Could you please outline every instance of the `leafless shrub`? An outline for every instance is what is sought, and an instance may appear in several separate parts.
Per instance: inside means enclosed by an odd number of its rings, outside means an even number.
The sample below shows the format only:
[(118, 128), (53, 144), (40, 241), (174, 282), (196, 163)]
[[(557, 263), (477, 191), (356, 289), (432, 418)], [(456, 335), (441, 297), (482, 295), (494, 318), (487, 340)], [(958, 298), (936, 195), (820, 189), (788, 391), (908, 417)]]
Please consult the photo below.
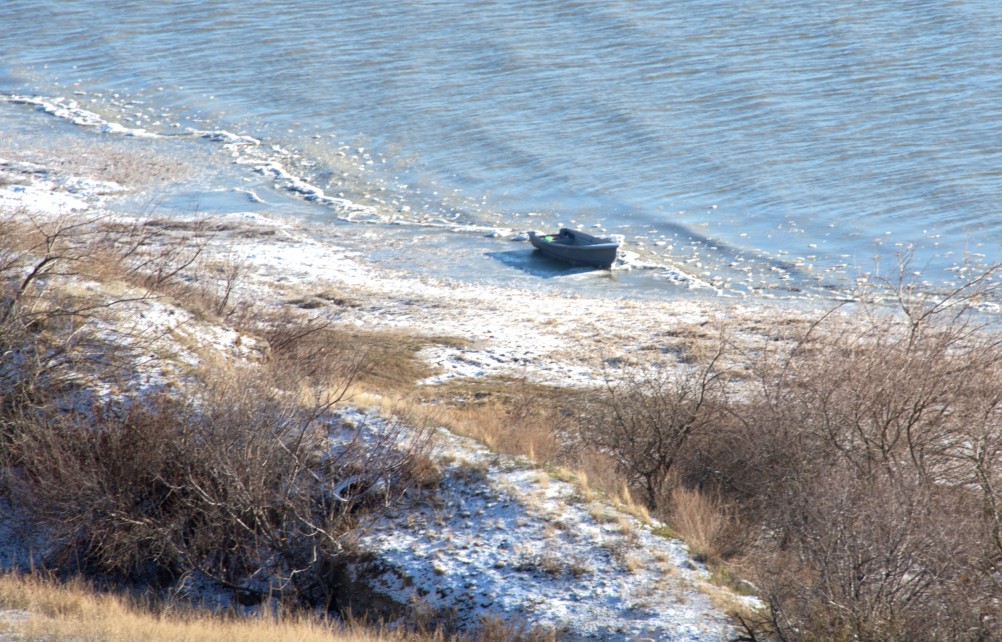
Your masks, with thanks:
[[(41, 316), (53, 316), (54, 312), (35, 308), (40, 302), (39, 294), (49, 278), (77, 274), (77, 266), (87, 254), (79, 240), (78, 233), (90, 225), (92, 221), (63, 217), (49, 222), (29, 215), (6, 214), (0, 224), (0, 242), (3, 246), (0, 268), (5, 282), (5, 290), (0, 311), (0, 323), (10, 322), (15, 318), (21, 318), (27, 325)], [(72, 311), (58, 311), (67, 314)]]
[[(234, 294), (245, 273), (244, 262), (230, 256), (212, 256), (207, 250), (213, 235), (231, 231), (231, 226), (204, 217), (193, 219), (163, 219), (150, 214), (130, 221), (102, 221), (93, 232), (89, 251), (93, 271), (105, 278), (120, 279), (144, 289), (151, 295), (169, 296), (195, 314), (229, 320), (246, 302), (234, 300)], [(254, 313), (245, 309), (242, 316), (251, 317)]]
[[(401, 429), (392, 425), (381, 431), (350, 430), (318, 417), (321, 413), (276, 399), (266, 386), (245, 378), (184, 402), (161, 397), (148, 406), (106, 407), (88, 419), (63, 415), (27, 418), (17, 422), (9, 446), (16, 474), (10, 484), (24, 509), (47, 526), (59, 553), (52, 561), (60, 567), (81, 561), (86, 569), (137, 577), (154, 571), (176, 577), (197, 570), (241, 590), (263, 592), (285, 588), (310, 599), (323, 599), (322, 564), (340, 552), (342, 536), (355, 526), (360, 515), (387, 502), (410, 482), (408, 465), (423, 453), (424, 441), (405, 437)], [(269, 578), (280, 578), (282, 586), (268, 586)]]
[(103, 235), (95, 248), (115, 262), (117, 272), (125, 279), (153, 291), (182, 295), (193, 288), (191, 272), (197, 266), (208, 242), (208, 220), (200, 219), (185, 228), (184, 232), (174, 233), (166, 223), (150, 216), (123, 223), (108, 223), (102, 227)]
[(209, 265), (212, 272), (217, 275), (216, 283), (207, 283), (202, 286), (202, 296), (211, 303), (209, 307), (211, 312), (219, 318), (227, 318), (235, 312), (237, 303), (233, 300), (234, 290), (244, 275), (245, 269), (245, 263), (234, 258), (227, 258)]
[(90, 232), (96, 219), (61, 217), (50, 220), (23, 213), (13, 213), (0, 217), (0, 363), (0, 394), (8, 409), (15, 403), (41, 406), (55, 398), (72, 382), (72, 370), (86, 359), (80, 347), (89, 339), (82, 329), (89, 320), (96, 318), (113, 307), (141, 299), (142, 295), (103, 296), (84, 290), (64, 287), (73, 279), (86, 281)]
[(753, 357), (750, 370), (758, 377), (741, 400), (730, 403), (714, 431), (702, 434), (679, 473), (685, 481), (722, 489), (742, 510), (742, 516), (767, 536), (752, 558), (762, 560), (756, 579), (770, 605), (773, 633), (784, 640), (861, 639), (899, 640), (998, 639), (1000, 602), (997, 494), (1002, 414), (999, 364), (1002, 350), (998, 333), (980, 323), (968, 304), (976, 295), (961, 288), (946, 302), (899, 298), (899, 311), (863, 305), (849, 315), (835, 310), (799, 334), (787, 335)]
[(370, 371), (372, 364), (367, 346), (349, 341), (333, 330), (330, 320), (301, 313), (288, 313), (280, 315), (265, 314), (245, 323), (245, 328), (265, 338), (269, 349), (269, 366), (276, 385), (289, 392), (297, 393), (316, 408), (327, 411), (347, 396), (353, 386)]
[(709, 429), (716, 419), (722, 389), (716, 366), (724, 351), (722, 342), (715, 353), (706, 362), (694, 367), (692, 371), (682, 375), (656, 364), (631, 370), (624, 378), (607, 379), (603, 393), (595, 396), (582, 418), (581, 438), (584, 445), (610, 455), (616, 462), (620, 472), (632, 487), (641, 489), (648, 506), (653, 509), (663, 505), (668, 484), (677, 462), (684, 457), (690, 439)]
[(970, 498), (901, 477), (889, 478), (884, 472), (865, 479), (845, 465), (832, 467), (826, 476), (802, 480), (802, 492), (790, 495), (797, 503), (776, 508), (786, 544), (766, 556), (759, 580), (766, 593), (776, 630), (786, 639), (868, 639), (895, 640), (992, 639), (990, 620), (997, 616), (998, 586), (983, 573), (984, 527)]

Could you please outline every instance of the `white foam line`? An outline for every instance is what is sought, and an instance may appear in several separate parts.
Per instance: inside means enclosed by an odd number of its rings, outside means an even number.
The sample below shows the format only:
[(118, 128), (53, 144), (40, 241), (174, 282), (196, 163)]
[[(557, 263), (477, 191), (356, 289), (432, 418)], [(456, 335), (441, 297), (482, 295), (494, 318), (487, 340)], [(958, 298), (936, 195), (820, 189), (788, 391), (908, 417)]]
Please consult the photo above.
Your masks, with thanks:
[(363, 213), (374, 214), (375, 210), (365, 206), (359, 205), (348, 199), (327, 196), (323, 189), (305, 181), (289, 172), (281, 163), (271, 160), (262, 162), (258, 159), (248, 158), (239, 158), (236, 162), (244, 164), (255, 164), (253, 171), (262, 175), (271, 177), (279, 187), (303, 197), (306, 201), (336, 208), (347, 213), (349, 218), (352, 213)]
[[(267, 154), (251, 153), (261, 147), (262, 140), (249, 136), (237, 134), (224, 130), (212, 130), (208, 131), (189, 129), (188, 133), (194, 136), (220, 143), (227, 147), (245, 149), (237, 152), (235, 162), (242, 165), (252, 165), (255, 172), (273, 179), (278, 187), (299, 195), (306, 201), (335, 208), (345, 212), (371, 212), (371, 208), (361, 206), (348, 199), (327, 196), (322, 188), (316, 186), (292, 174), (278, 161), (267, 158)], [(271, 148), (273, 153), (287, 156), (291, 154), (274, 144)]]
[(2, 95), (0, 99), (10, 103), (17, 104), (33, 105), (58, 118), (62, 118), (76, 125), (95, 128), (107, 133), (116, 134), (133, 137), (150, 138), (160, 138), (163, 136), (148, 131), (142, 128), (130, 128), (107, 120), (95, 113), (80, 107), (76, 100), (61, 97), (47, 98), (36, 96), (10, 95)]
[(263, 204), (267, 202), (259, 196), (254, 190), (242, 188), (234, 188), (234, 192), (238, 193), (245, 194), (252, 203)]
[(188, 129), (189, 133), (195, 136), (222, 143), (228, 145), (241, 145), (258, 146), (262, 143), (260, 140), (250, 136), (240, 135), (224, 130), (207, 131)]
[[(278, 187), (301, 197), (306, 201), (335, 209), (342, 220), (357, 222), (388, 222), (375, 208), (359, 204), (347, 198), (329, 196), (319, 187), (291, 173), (278, 161), (268, 155), (293, 156), (290, 152), (274, 144), (266, 151), (260, 139), (223, 130), (201, 130), (188, 128), (181, 136), (199, 138), (218, 143), (234, 150), (235, 163), (252, 166), (253, 171), (272, 178)], [(171, 138), (179, 135), (154, 133), (142, 128), (130, 128), (108, 120), (94, 112), (82, 108), (76, 100), (59, 97), (50, 98), (41, 96), (9, 95), (0, 95), (0, 100), (15, 104), (32, 105), (51, 115), (79, 126), (97, 129), (105, 133), (140, 138)], [(441, 226), (455, 227), (455, 223), (442, 220)], [(493, 228), (483, 228), (487, 232)]]

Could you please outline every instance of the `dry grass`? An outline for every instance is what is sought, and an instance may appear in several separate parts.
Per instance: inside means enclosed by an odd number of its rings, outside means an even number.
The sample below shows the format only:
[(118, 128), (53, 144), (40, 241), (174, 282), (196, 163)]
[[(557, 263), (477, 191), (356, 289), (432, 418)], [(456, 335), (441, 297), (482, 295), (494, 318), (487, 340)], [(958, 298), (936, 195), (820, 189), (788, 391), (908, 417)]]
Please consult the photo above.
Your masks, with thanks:
[(580, 500), (584, 502), (592, 502), (595, 498), (595, 491), (590, 484), (588, 474), (584, 470), (570, 471), (563, 469), (554, 469), (557, 478), (573, 485), (576, 489)]
[(558, 463), (563, 451), (559, 433), (566, 421), (560, 414), (558, 400), (561, 392), (551, 387), (520, 380), (498, 379), (489, 380), (452, 382), (433, 391), (425, 392), (425, 401), (437, 403), (435, 419), (455, 432), (476, 439), (496, 451), (524, 457), (538, 463)]
[(725, 506), (719, 495), (713, 495), (677, 486), (671, 493), (670, 508), (670, 522), (673, 527), (689, 545), (692, 552), (699, 558), (717, 560), (723, 559), (733, 553), (733, 536), (738, 526), (738, 521), (733, 511)]
[(435, 370), (420, 357), (421, 350), (434, 345), (455, 346), (465, 345), (465, 340), (457, 337), (417, 335), (398, 331), (370, 331), (341, 327), (311, 318), (304, 313), (284, 311), (274, 315), (258, 314), (244, 325), (250, 331), (257, 331), (270, 339), (268, 327), (287, 326), (289, 317), (303, 319), (303, 324), (311, 323), (316, 326), (315, 336), (309, 337), (312, 345), (322, 344), (331, 352), (358, 355), (364, 362), (364, 367), (351, 385), (347, 395), (353, 399), (361, 397), (367, 398), (371, 404), (377, 407), (385, 403), (377, 400), (384, 397), (396, 403), (412, 394), (420, 381), (435, 374)]
[(431, 639), (436, 636), (411, 636), (355, 626), (341, 627), (315, 617), (284, 615), (246, 619), (191, 609), (168, 609), (155, 612), (121, 596), (98, 593), (79, 581), (64, 585), (30, 576), (0, 575), (0, 608), (26, 612), (23, 617), (0, 618), (0, 632), (11, 633), (24, 642), (48, 640), (75, 640), (91, 642), (215, 642), (222, 639), (231, 642), (269, 642), (287, 640), (301, 642), (372, 642)]
[(602, 523), (612, 522), (615, 519), (604, 505), (596, 503), (589, 507), (589, 515), (595, 522)]
[(636, 555), (627, 555), (624, 560), (624, 565), (630, 573), (637, 573), (645, 568), (645, 561)]
[(586, 492), (582, 487), (582, 495), (586, 501), (590, 501), (594, 496), (593, 491), (598, 490), (600, 496), (611, 497), (617, 495), (623, 487), (624, 481), (617, 471), (615, 462), (607, 454), (588, 449), (581, 449), (575, 456), (577, 473), (584, 481), (582, 485), (590, 489)]
[(83, 176), (96, 180), (113, 182), (128, 187), (135, 187), (177, 181), (196, 172), (194, 165), (189, 161), (158, 154), (148, 147), (141, 150), (127, 149), (113, 141), (83, 141), (71, 136), (64, 136), (55, 148), (60, 149), (59, 160), (47, 155), (39, 157), (28, 153), (22, 153), (26, 160), (48, 164), (55, 162), (61, 172), (77, 176)]
[(728, 613), (739, 622), (744, 623), (759, 622), (763, 617), (758, 611), (755, 603), (743, 598), (728, 587), (702, 582), (696, 584), (696, 589), (708, 597), (712, 605), (720, 611)]
[[(680, 361), (691, 363), (701, 362), (712, 356), (713, 344), (716, 336), (709, 324), (706, 322), (698, 324), (680, 324), (672, 328), (664, 330), (661, 335), (667, 345), (678, 357)], [(660, 346), (651, 346), (660, 350)]]
[(619, 491), (612, 496), (615, 504), (618, 509), (632, 516), (639, 521), (646, 523), (650, 521), (650, 514), (648, 508), (635, 500), (626, 482), (620, 481)]
[(412, 392), (417, 382), (433, 375), (435, 371), (418, 355), (420, 351), (432, 345), (457, 346), (467, 345), (465, 339), (448, 336), (424, 336), (396, 331), (365, 331), (337, 328), (331, 330), (335, 342), (342, 345), (353, 346), (367, 355), (370, 365), (358, 384), (360, 388), (385, 394), (400, 395)]
[(0, 639), (7, 639), (8, 635), (19, 642), (50, 642), (54, 640), (71, 640), (78, 642), (205, 642), (368, 642), (551, 642), (557, 639), (555, 633), (531, 627), (521, 622), (505, 622), (488, 618), (483, 621), (473, 637), (445, 634), (436, 626), (420, 627), (416, 630), (383, 627), (359, 621), (337, 622), (313, 615), (287, 612), (251, 617), (169, 605), (156, 608), (119, 595), (98, 592), (81, 581), (62, 583), (33, 576), (0, 574)]

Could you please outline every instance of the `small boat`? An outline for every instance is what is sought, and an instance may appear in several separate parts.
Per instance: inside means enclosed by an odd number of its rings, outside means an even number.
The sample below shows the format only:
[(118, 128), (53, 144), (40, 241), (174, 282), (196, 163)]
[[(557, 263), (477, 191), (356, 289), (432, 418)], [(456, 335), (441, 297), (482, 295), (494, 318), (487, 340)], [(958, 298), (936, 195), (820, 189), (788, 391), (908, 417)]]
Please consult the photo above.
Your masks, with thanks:
[(562, 228), (557, 235), (541, 234), (534, 232), (529, 232), (529, 239), (533, 246), (549, 257), (578, 265), (587, 265), (605, 268), (610, 267), (617, 257), (619, 243), (611, 238), (596, 237), (582, 232), (566, 228)]

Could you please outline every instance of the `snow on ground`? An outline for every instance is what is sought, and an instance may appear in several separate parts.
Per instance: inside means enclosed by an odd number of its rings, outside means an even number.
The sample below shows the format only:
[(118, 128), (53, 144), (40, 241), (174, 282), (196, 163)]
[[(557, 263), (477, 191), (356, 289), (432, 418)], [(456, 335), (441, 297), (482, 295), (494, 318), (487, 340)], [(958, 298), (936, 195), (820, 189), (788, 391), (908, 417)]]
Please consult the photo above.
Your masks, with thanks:
[[(732, 633), (724, 614), (710, 602), (707, 572), (692, 561), (683, 543), (657, 535), (657, 524), (641, 521), (526, 462), (497, 455), (472, 442), (441, 430), (435, 456), (443, 472), (440, 488), (433, 496), (416, 495), (359, 535), (359, 545), (374, 552), (381, 565), (370, 589), (407, 604), (418, 599), (432, 609), (452, 610), (460, 621), (472, 624), (487, 615), (567, 630), (571, 637), (611, 639), (720, 640)], [(463, 347), (432, 347), (420, 354), (439, 370), (428, 385), (457, 377), (513, 375), (564, 386), (597, 382), (611, 362), (651, 349), (666, 352), (669, 329), (708, 322), (721, 312), (710, 305), (693, 301), (665, 303), (554, 295), (543, 297), (517, 289), (438, 281), (366, 264), (352, 248), (323, 242), (288, 222), (248, 213), (213, 218), (229, 222), (213, 235), (207, 251), (242, 264), (245, 276), (233, 294), (239, 299), (277, 306), (334, 291), (353, 304), (326, 303), (319, 311), (342, 323), (373, 329), (402, 329), (430, 335), (466, 338)], [(207, 348), (235, 359), (255, 359), (256, 347), (228, 329), (199, 320), (163, 301), (141, 300), (122, 310), (120, 321), (157, 338), (156, 350), (175, 352), (175, 363), (195, 367)], [(51, 216), (73, 212), (99, 212), (113, 185), (60, 178), (45, 168), (0, 160), (0, 210)], [(0, 564), (11, 565), (16, 532), (0, 530)], [(129, 385), (161, 385), (177, 372), (140, 372), (147, 382), (132, 381)], [(109, 342), (138, 335), (104, 327)], [(346, 409), (350, 419), (380, 421)]]
[[(661, 302), (581, 296), (553, 291), (544, 296), (532, 291), (418, 276), (365, 263), (359, 252), (347, 247), (325, 242), (288, 223), (239, 213), (226, 219), (239, 225), (267, 226), (275, 232), (264, 241), (239, 227), (216, 238), (218, 253), (239, 260), (249, 272), (246, 280), (237, 286), (236, 294), (249, 300), (279, 299), (312, 301), (320, 314), (332, 313), (339, 322), (369, 329), (403, 330), (431, 336), (451, 336), (466, 340), (462, 345), (432, 345), (420, 354), (439, 371), (424, 383), (437, 384), (453, 378), (511, 376), (557, 385), (586, 385), (598, 383), (611, 365), (647, 351), (672, 352), (671, 330), (711, 323), (723, 317), (753, 319), (759, 313), (753, 306), (732, 304), (729, 309), (696, 300)], [(351, 305), (337, 307), (324, 301), (325, 294), (333, 291), (350, 300)]]
[(40, 214), (53, 215), (85, 211), (90, 205), (83, 195), (78, 195), (82, 190), (73, 191), (65, 189), (59, 189), (57, 184), (48, 178), (50, 170), (34, 163), (10, 161), (0, 157), (0, 212), (17, 212), (25, 210)]
[(452, 610), (458, 621), (471, 627), (489, 615), (565, 632), (569, 639), (724, 640), (734, 634), (726, 618), (700, 589), (708, 586), (709, 573), (692, 561), (682, 542), (657, 534), (657, 522), (641, 521), (567, 481), (558, 480), (528, 462), (502, 456), (443, 430), (439, 435), (435, 457), (444, 472), (433, 501), (423, 496), (395, 507), (394, 511), (369, 528), (359, 541), (363, 549), (379, 551), (377, 573), (365, 572), (368, 588), (404, 604), (419, 604), (433, 610)]
[(260, 361), (266, 348), (262, 341), (201, 318), (168, 302), (152, 298), (141, 298), (133, 301), (125, 301), (109, 309), (105, 315), (88, 319), (89, 328), (98, 341), (98, 345), (107, 346), (106, 354), (116, 353), (116, 360), (128, 364), (112, 382), (89, 382), (87, 388), (94, 394), (114, 397), (126, 392), (143, 395), (174, 388), (189, 378), (203, 365), (206, 354), (212, 354), (217, 360)]

